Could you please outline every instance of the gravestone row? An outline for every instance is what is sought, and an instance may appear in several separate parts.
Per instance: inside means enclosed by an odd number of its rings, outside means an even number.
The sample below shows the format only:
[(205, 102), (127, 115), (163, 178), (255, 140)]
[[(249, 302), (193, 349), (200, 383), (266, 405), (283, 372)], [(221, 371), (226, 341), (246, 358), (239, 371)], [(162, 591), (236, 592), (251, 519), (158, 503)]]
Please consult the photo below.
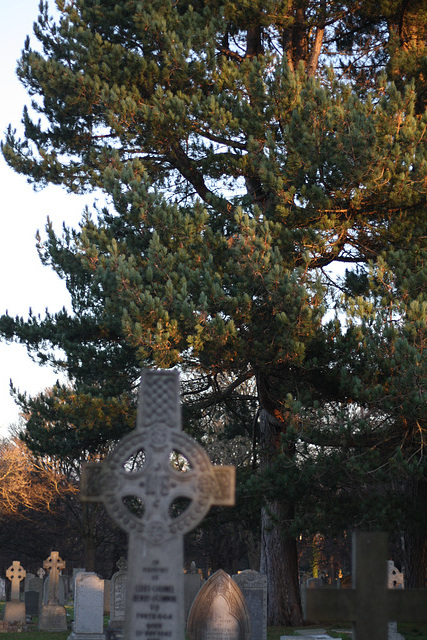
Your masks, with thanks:
[[(212, 466), (204, 450), (181, 430), (178, 373), (173, 371), (142, 371), (136, 430), (123, 439), (102, 464), (86, 465), (82, 471), (81, 498), (87, 501), (103, 501), (112, 518), (129, 534), (128, 569), (123, 596), (125, 601), (124, 640), (181, 640), (184, 636), (183, 535), (201, 521), (211, 505), (232, 505), (234, 501), (235, 468)], [(356, 640), (385, 640), (389, 618), (423, 622), (427, 616), (427, 591), (406, 592), (402, 589), (387, 589), (386, 536), (361, 533), (354, 542), (353, 589), (330, 591), (315, 589), (306, 592), (306, 614), (308, 619), (319, 620), (339, 618), (352, 621)], [(251, 640), (251, 611), (238, 584), (239, 579), (252, 609), (264, 612), (266, 602), (263, 589), (256, 586), (255, 576), (245, 575), (235, 581), (223, 571), (218, 571), (200, 589), (190, 609), (187, 628), (190, 640)], [(77, 575), (75, 582), (75, 619), (72, 640), (97, 640), (103, 636), (102, 616), (104, 605), (103, 582), (94, 574), (83, 572)], [(66, 630), (58, 597), (59, 572), (65, 565), (57, 552), (53, 552), (43, 565), (50, 573), (48, 599), (40, 614), (40, 629), (48, 631)], [(19, 593), (19, 583), (25, 576), (22, 567), (11, 565), (12, 594)], [(182, 470), (173, 467), (173, 458), (183, 461)], [(182, 511), (176, 509), (184, 501), (187, 507)], [(130, 505), (138, 504), (141, 508), (136, 513)]]

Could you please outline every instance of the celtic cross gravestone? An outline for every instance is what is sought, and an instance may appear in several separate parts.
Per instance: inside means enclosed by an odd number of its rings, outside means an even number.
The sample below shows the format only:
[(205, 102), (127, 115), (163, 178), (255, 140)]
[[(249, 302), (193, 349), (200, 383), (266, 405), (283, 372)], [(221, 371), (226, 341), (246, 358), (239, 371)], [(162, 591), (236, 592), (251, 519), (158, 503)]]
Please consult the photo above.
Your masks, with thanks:
[(49, 576), (48, 595), (47, 604), (57, 604), (58, 602), (59, 581), (60, 571), (66, 567), (65, 562), (60, 557), (58, 551), (52, 551), (50, 556), (43, 562), (43, 568), (49, 571)]
[(427, 589), (399, 590), (387, 588), (387, 533), (356, 533), (353, 538), (352, 589), (335, 590), (315, 589), (307, 589), (304, 594), (305, 619), (318, 622), (335, 620), (353, 622), (353, 636), (355, 640), (388, 640), (388, 621), (393, 620), (404, 622), (427, 622)]
[(20, 601), (20, 582), (26, 577), (26, 572), (21, 565), (19, 561), (13, 561), (12, 565), (8, 568), (6, 572), (6, 576), (11, 582), (11, 601)]
[(50, 556), (43, 562), (43, 566), (49, 573), (49, 578), (47, 602), (43, 607), (39, 619), (39, 630), (44, 631), (63, 631), (67, 629), (66, 614), (65, 607), (59, 603), (58, 597), (59, 587), (60, 571), (65, 568), (65, 563), (60, 557), (58, 551), (52, 551)]
[(21, 565), (19, 561), (13, 561), (12, 565), (6, 570), (6, 576), (11, 582), (11, 597), (10, 602), (7, 602), (5, 606), (4, 619), (5, 623), (10, 624), (25, 624), (25, 603), (20, 601), (20, 583), (26, 577), (26, 572)]
[(123, 439), (103, 463), (87, 463), (82, 470), (81, 499), (85, 501), (102, 501), (112, 517), (129, 535), (127, 586), (124, 635), (127, 640), (180, 640), (184, 638), (183, 535), (192, 529), (201, 521), (212, 505), (234, 505), (235, 467), (214, 467), (202, 447), (182, 431), (179, 396), (179, 374), (175, 371), (159, 371), (143, 370), (142, 375), (136, 429)]

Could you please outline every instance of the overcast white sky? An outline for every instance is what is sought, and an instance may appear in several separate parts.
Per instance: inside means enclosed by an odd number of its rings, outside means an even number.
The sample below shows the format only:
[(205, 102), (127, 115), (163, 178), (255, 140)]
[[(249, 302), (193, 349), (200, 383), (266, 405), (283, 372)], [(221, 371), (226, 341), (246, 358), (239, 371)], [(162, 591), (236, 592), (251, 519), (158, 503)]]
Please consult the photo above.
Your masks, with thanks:
[[(82, 198), (68, 194), (61, 188), (52, 186), (36, 193), (23, 176), (13, 173), (0, 154), (0, 202), (1, 228), (0, 239), (0, 314), (6, 313), (27, 317), (29, 308), (35, 313), (43, 314), (46, 308), (53, 312), (68, 305), (69, 299), (65, 286), (52, 270), (41, 265), (35, 247), (35, 235), (38, 228), (43, 233), (47, 216), (52, 220), (56, 229), (60, 230), (63, 221), (72, 226), (77, 226), (86, 202), (91, 205), (95, 197)], [(32, 34), (32, 24), (37, 18), (39, 0), (0, 0), (0, 84), (2, 95), (0, 102), (0, 135), (3, 140), (8, 123), (19, 128), (23, 105), (29, 102), (28, 96), (16, 77), (15, 68), (27, 34)], [(9, 394), (9, 379), (22, 391), (34, 394), (53, 384), (58, 377), (53, 371), (35, 364), (28, 356), (25, 347), (0, 341), (0, 437), (7, 435), (9, 425), (18, 421), (18, 409)]]

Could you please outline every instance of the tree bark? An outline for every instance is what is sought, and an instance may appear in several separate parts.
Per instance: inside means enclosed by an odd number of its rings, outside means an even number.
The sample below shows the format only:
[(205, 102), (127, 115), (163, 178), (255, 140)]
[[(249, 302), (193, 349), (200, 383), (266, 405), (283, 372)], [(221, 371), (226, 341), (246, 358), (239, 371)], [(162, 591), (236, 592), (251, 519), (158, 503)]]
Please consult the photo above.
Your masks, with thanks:
[[(283, 508), (277, 501), (262, 510), (262, 518), (261, 560), (260, 571), (266, 574), (267, 578), (268, 607), (267, 624), (273, 626), (281, 625), (290, 626), (298, 626), (303, 623), (298, 575), (298, 561), (297, 546), (295, 538), (286, 535), (286, 530), (283, 529)], [(278, 525), (273, 522), (277, 519)]]
[(423, 589), (427, 587), (427, 533), (411, 531), (404, 534), (405, 548), (405, 583), (408, 588), (419, 588)]
[(413, 483), (413, 486), (406, 491), (407, 500), (411, 502), (413, 506), (407, 518), (408, 525), (404, 534), (404, 542), (405, 582), (407, 587), (412, 588), (427, 588), (427, 535), (425, 515), (425, 507), (427, 503), (427, 480), (423, 478)]
[[(302, 624), (302, 613), (298, 573), (298, 563), (297, 544), (295, 538), (288, 534), (289, 524), (293, 519), (294, 505), (288, 501), (286, 496), (280, 496), (280, 499), (268, 503), (262, 511), (261, 554), (260, 571), (267, 575), (268, 595), (268, 601), (267, 624), (273, 626), (281, 625), (290, 626), (297, 626)], [(266, 467), (276, 454), (280, 440), (280, 435), (286, 425), (264, 409), (260, 411), (260, 431), (261, 469)]]

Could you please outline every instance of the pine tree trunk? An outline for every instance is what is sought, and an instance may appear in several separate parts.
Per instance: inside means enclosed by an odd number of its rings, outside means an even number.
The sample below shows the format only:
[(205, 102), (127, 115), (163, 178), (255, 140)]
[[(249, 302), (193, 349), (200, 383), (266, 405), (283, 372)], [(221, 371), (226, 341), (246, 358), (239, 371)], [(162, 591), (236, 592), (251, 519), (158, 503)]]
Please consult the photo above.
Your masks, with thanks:
[[(294, 537), (287, 535), (287, 530), (294, 513), (294, 506), (286, 501), (286, 496), (280, 496), (280, 500), (268, 503), (262, 512), (261, 555), (260, 571), (267, 575), (268, 595), (268, 603), (267, 624), (273, 626), (281, 625), (290, 626), (297, 626), (302, 624), (302, 613), (298, 574), (298, 558), (296, 541)], [(264, 409), (260, 413), (260, 430), (261, 468), (267, 466), (277, 453), (277, 448), (280, 441), (280, 435), (285, 425)]]
[(263, 509), (262, 518), (261, 563), (260, 571), (266, 574), (267, 578), (268, 607), (267, 624), (273, 626), (281, 625), (290, 626), (297, 626), (302, 624), (302, 617), (300, 593), (298, 575), (298, 562), (297, 547), (295, 538), (287, 536), (280, 526), (275, 526), (269, 514), (279, 521), (283, 520), (279, 503), (274, 503)]
[(405, 564), (405, 582), (407, 587), (412, 588), (427, 588), (427, 532), (425, 526), (425, 510), (427, 502), (427, 480), (421, 479), (408, 488), (406, 493), (408, 501), (413, 502), (413, 509), (410, 517), (407, 518), (408, 522), (408, 526), (404, 534)]
[(82, 503), (82, 522), (81, 526), (83, 546), (84, 564), (86, 571), (96, 571), (96, 558), (95, 549), (96, 551), (95, 538), (93, 528), (93, 517), (94, 505), (86, 503)]
[(405, 541), (405, 583), (408, 588), (427, 588), (427, 536), (425, 533), (412, 531), (406, 533), (404, 537)]

